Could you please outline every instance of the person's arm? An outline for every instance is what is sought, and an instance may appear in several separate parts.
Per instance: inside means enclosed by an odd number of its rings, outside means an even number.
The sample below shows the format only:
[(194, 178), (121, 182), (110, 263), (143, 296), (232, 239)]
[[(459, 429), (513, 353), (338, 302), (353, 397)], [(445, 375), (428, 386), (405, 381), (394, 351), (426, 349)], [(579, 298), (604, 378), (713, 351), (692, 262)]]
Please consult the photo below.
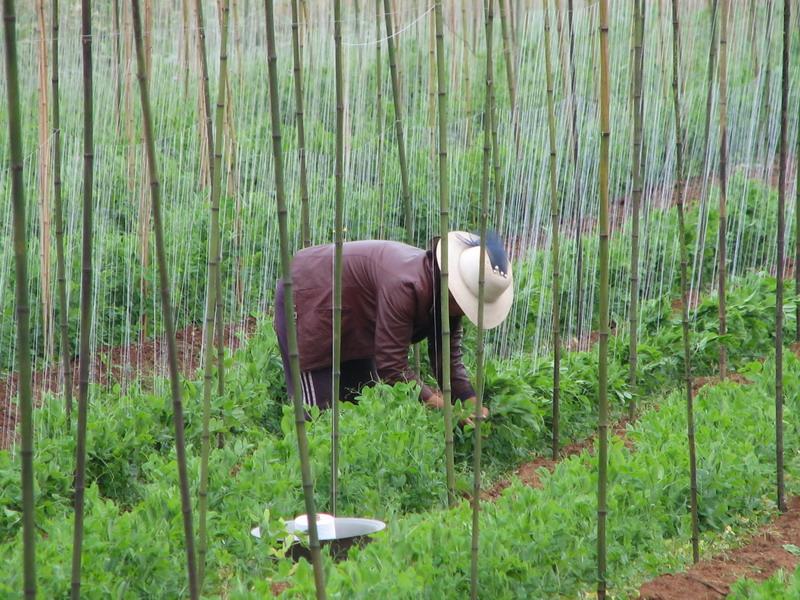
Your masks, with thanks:
[(408, 353), (413, 332), (413, 309), (415, 301), (413, 289), (407, 286), (402, 286), (389, 291), (385, 289), (380, 291), (376, 313), (375, 334), (375, 364), (378, 375), (382, 381), (391, 384), (401, 381), (415, 381), (420, 385), (422, 401), (426, 401), (435, 393), (423, 383), (410, 366), (408, 360)]
[[(475, 397), (475, 392), (470, 382), (463, 360), (462, 344), (463, 330), (460, 317), (450, 319), (451, 330), (450, 335), (450, 376), (452, 397), (463, 401)], [(437, 330), (429, 336), (428, 346), (430, 363), (435, 372), (438, 383), (442, 386), (441, 354), (438, 349), (441, 338)]]

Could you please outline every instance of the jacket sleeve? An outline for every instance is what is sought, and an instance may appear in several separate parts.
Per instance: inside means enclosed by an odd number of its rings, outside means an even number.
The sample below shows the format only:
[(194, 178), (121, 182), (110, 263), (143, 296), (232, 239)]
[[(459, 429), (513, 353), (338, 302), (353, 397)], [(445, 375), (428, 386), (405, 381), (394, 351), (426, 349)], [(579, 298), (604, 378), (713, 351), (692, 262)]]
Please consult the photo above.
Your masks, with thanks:
[[(452, 396), (461, 400), (476, 396), (474, 389), (471, 384), (465, 367), (463, 363), (462, 343), (463, 331), (460, 317), (450, 319), (450, 375)], [(435, 371), (437, 380), (441, 388), (442, 384), (441, 353), (437, 351), (442, 338), (435, 330), (429, 337), (428, 344), (428, 349), (431, 368)]]
[(378, 375), (384, 382), (391, 384), (401, 381), (416, 381), (420, 386), (422, 399), (426, 400), (434, 393), (416, 375), (408, 362), (408, 353), (413, 332), (413, 309), (415, 302), (413, 289), (406, 285), (389, 290), (382, 289), (377, 300), (375, 331), (375, 364)]

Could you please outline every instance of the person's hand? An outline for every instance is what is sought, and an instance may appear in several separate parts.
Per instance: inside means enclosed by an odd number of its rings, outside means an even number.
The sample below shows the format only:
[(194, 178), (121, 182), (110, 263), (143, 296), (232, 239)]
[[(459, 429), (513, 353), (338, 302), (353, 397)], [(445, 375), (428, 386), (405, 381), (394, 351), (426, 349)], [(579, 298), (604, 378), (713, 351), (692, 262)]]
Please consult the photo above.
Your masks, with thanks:
[(429, 408), (441, 410), (443, 408), (444, 404), (443, 398), (441, 394), (435, 391), (428, 399), (424, 400), (424, 404)]
[[(478, 400), (474, 397), (470, 397), (464, 401), (465, 406), (466, 406), (472, 410), (472, 415), (462, 421), (462, 425), (467, 425), (476, 426), (473, 419), (477, 417), (477, 413), (475, 409)], [(484, 420), (488, 418), (489, 412), (487, 406), (481, 405), (480, 420)]]

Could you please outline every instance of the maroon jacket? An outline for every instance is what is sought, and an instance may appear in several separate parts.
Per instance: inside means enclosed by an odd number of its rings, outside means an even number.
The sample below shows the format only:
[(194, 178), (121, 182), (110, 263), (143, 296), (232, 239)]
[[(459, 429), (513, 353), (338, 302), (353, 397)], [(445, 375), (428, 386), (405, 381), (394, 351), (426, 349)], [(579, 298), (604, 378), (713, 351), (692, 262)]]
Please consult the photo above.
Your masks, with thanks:
[[(438, 293), (438, 285), (434, 285), (434, 277), (438, 278), (432, 253), (402, 243), (386, 241), (356, 241), (343, 244), (342, 303), (342, 361), (358, 359), (373, 359), (380, 379), (388, 383), (415, 379), (421, 386), (423, 399), (429, 398), (434, 392), (418, 379), (408, 363), (409, 346), (427, 337), (431, 363), (441, 387), (441, 359), (437, 352), (441, 338), (433, 308), (434, 293)], [(297, 331), (301, 369), (305, 371), (330, 367), (332, 353), (333, 277), (334, 245), (309, 247), (297, 253), (292, 263), (292, 277), (297, 320)], [(461, 319), (451, 317), (451, 383), (453, 396), (463, 400), (475, 395), (462, 360), (461, 342), (462, 334)]]

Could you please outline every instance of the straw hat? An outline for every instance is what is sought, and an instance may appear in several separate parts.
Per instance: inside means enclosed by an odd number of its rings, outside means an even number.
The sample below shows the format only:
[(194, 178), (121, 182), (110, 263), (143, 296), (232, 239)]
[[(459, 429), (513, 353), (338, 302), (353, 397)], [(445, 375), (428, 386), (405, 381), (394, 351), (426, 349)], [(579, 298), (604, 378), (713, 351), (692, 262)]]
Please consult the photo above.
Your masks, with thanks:
[[(457, 231), (448, 234), (448, 260), (449, 292), (470, 321), (477, 325), (478, 319), (478, 293), (480, 254), (480, 238), (467, 232)], [(513, 281), (511, 265), (501, 242), (496, 234), (491, 233), (487, 235), (485, 263), (485, 284), (484, 329), (491, 329), (501, 324), (508, 315), (513, 299)], [(437, 264), (441, 267), (441, 242), (437, 241), (435, 251)]]

